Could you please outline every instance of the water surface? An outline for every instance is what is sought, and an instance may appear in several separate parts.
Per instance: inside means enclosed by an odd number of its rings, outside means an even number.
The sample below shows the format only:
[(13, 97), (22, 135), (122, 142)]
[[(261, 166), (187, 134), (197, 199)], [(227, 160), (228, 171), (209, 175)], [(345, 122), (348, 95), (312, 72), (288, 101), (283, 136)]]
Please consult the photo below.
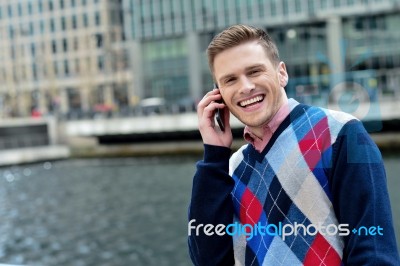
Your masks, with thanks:
[[(39, 265), (171, 265), (191, 265), (188, 255), (186, 240), (187, 232), (187, 208), (190, 196), (192, 179), (195, 169), (195, 163), (200, 157), (180, 157), (127, 158), (72, 160), (41, 163), (29, 165), (0, 168), (0, 263)], [(400, 236), (400, 155), (386, 155), (385, 160), (388, 177), (388, 182), (397, 236)]]

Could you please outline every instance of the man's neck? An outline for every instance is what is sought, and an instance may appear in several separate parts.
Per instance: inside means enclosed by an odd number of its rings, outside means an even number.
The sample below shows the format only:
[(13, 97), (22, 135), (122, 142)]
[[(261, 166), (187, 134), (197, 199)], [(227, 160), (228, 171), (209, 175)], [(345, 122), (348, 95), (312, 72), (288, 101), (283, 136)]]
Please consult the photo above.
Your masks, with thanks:
[(252, 127), (248, 126), (249, 130), (257, 137), (262, 140), (265, 133), (265, 130), (266, 128), (275, 117), (277, 113), (282, 107), (288, 103), (288, 99), (286, 94), (284, 91), (282, 94), (281, 100), (279, 105), (276, 109), (274, 114), (273, 114), (269, 120), (260, 126), (256, 127)]

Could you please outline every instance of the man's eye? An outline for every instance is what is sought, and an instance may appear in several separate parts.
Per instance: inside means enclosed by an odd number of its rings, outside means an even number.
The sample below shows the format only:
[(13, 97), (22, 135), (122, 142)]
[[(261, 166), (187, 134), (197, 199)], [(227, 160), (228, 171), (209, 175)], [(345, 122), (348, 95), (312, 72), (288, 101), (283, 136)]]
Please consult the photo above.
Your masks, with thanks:
[(231, 85), (230, 84), (234, 83), (235, 79), (234, 78), (231, 78), (226, 80), (225, 81), (224, 83), (227, 85)]
[(253, 70), (249, 72), (248, 75), (253, 76), (257, 75), (262, 71), (258, 70)]

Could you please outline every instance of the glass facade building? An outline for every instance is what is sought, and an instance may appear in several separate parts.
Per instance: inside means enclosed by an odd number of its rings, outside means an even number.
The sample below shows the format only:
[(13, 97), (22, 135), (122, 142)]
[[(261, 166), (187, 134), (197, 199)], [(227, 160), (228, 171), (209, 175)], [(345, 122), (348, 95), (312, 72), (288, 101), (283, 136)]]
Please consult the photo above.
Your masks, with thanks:
[(132, 51), (135, 91), (139, 97), (161, 97), (171, 102), (177, 102), (184, 98), (200, 99), (204, 93), (212, 88), (212, 81), (206, 61), (205, 50), (214, 35), (230, 25), (241, 23), (264, 28), (275, 40), (280, 51), (281, 59), (286, 63), (290, 78), (287, 88), (288, 94), (306, 101), (321, 99), (332, 99), (331, 88), (342, 81), (359, 83), (364, 87), (381, 89), (374, 92), (384, 96), (399, 96), (400, 74), (399, 49), (400, 37), (400, 11), (399, 0), (239, 0), (125, 0), (123, 4), (125, 12), (125, 32)]

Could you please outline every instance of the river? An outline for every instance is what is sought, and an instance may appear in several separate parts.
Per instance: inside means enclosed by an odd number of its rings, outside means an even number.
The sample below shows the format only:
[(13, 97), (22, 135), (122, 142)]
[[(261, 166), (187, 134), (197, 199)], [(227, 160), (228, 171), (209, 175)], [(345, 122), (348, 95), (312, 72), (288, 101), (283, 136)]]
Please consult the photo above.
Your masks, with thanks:
[[(187, 233), (187, 209), (191, 191), (191, 184), (196, 162), (200, 157), (175, 156), (169, 157), (91, 159), (68, 160), (0, 168), (0, 263), (23, 265), (74, 265), (78, 266), (95, 265), (191, 265), (188, 255), (186, 239)], [(400, 236), (400, 153), (384, 156), (388, 177), (388, 182), (397, 236)]]

